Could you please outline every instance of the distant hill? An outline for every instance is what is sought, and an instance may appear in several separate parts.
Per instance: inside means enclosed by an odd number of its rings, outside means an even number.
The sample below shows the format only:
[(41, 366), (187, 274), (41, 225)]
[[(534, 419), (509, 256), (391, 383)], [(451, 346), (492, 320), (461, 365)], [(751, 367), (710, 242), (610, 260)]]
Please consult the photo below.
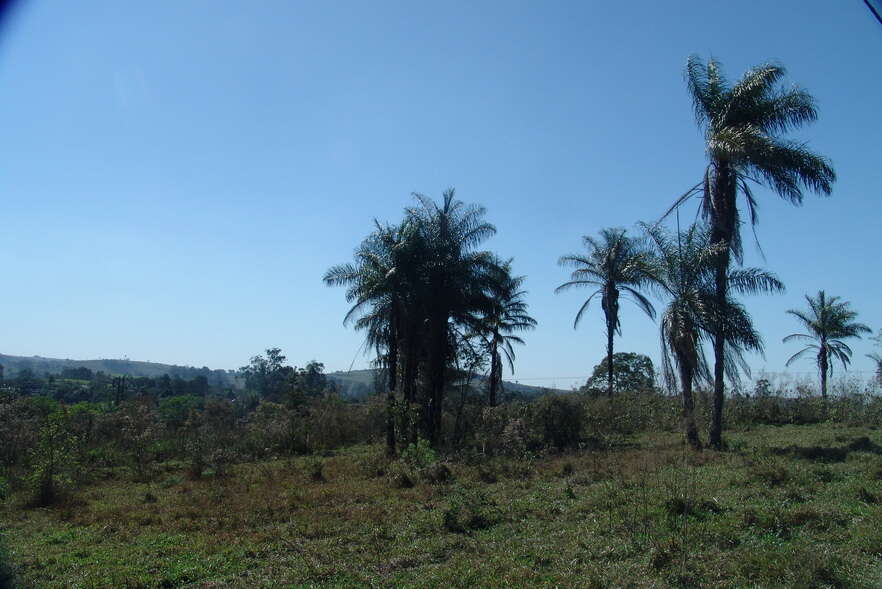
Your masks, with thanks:
[[(29, 370), (36, 375), (59, 374), (65, 369), (74, 368), (87, 368), (95, 372), (103, 372), (107, 374), (155, 378), (164, 375), (190, 380), (198, 376), (205, 376), (213, 386), (230, 387), (239, 388), (241, 384), (232, 370), (213, 369), (122, 359), (79, 360), (50, 358), (35, 356), (28, 357), (0, 354), (0, 361), (6, 377), (13, 377), (21, 371)], [(327, 378), (336, 385), (340, 395), (345, 398), (359, 398), (368, 396), (378, 389), (376, 382), (376, 371), (371, 369), (331, 372), (326, 374)], [(503, 388), (505, 393), (527, 398), (534, 397), (555, 390), (504, 381)], [(486, 376), (475, 376), (472, 386), (478, 388), (486, 388)]]
[(200, 368), (167, 364), (119, 359), (80, 360), (49, 358), (38, 356), (26, 357), (0, 354), (0, 363), (3, 367), (5, 377), (12, 377), (24, 370), (29, 370), (37, 375), (58, 374), (69, 368), (87, 368), (95, 372), (103, 372), (108, 374), (155, 378), (164, 375), (190, 380), (198, 376), (205, 376), (211, 385), (226, 387), (237, 386), (235, 372), (226, 370), (213, 370), (206, 367)]
[[(375, 383), (376, 377), (376, 371), (371, 369), (342, 371), (327, 373), (327, 378), (335, 383), (341, 396), (349, 398), (354, 398), (366, 396), (376, 391), (377, 387)], [(526, 398), (531, 398), (550, 392), (571, 392), (562, 390), (539, 387), (504, 381), (503, 386), (504, 393)], [(486, 388), (487, 377), (478, 375), (473, 379), (472, 386), (476, 388)]]

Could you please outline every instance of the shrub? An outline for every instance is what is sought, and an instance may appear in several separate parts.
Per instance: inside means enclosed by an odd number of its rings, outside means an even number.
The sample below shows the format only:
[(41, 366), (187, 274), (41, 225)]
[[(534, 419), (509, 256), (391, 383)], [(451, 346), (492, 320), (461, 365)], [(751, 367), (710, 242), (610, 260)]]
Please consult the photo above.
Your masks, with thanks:
[(516, 418), (510, 420), (503, 429), (500, 438), (502, 452), (509, 456), (520, 457), (524, 456), (527, 451), (529, 440), (528, 431), (522, 419)]
[(450, 496), (447, 507), (442, 514), (442, 527), (448, 531), (458, 533), (465, 533), (475, 530), (487, 528), (495, 524), (499, 519), (498, 510), (495, 505), (481, 489), (468, 489), (458, 488)]
[(362, 472), (366, 478), (374, 478), (384, 476), (388, 471), (390, 464), (390, 459), (383, 453), (375, 452), (366, 456), (359, 464)]
[(157, 412), (153, 410), (148, 399), (139, 399), (127, 403), (121, 415), (123, 442), (131, 455), (133, 467), (137, 480), (144, 481), (149, 479), (150, 471), (155, 458), (153, 447), (159, 439), (162, 427), (159, 421)]
[(401, 453), (401, 460), (414, 470), (419, 470), (437, 462), (438, 458), (436, 453), (427, 440), (419, 438), (415, 444), (408, 445)]
[(444, 463), (434, 463), (425, 467), (419, 471), (419, 476), (427, 482), (434, 484), (446, 483), (452, 480), (453, 476), (449, 468)]
[(584, 416), (583, 409), (577, 399), (570, 395), (546, 395), (536, 403), (535, 414), (543, 440), (548, 445), (560, 449), (575, 446), (581, 439)]
[(40, 430), (37, 444), (31, 453), (31, 471), (27, 479), (32, 492), (32, 503), (41, 506), (51, 504), (65, 491), (73, 487), (79, 465), (77, 461), (77, 450), (78, 440), (66, 430), (66, 416), (60, 412), (49, 416), (46, 423)]
[(212, 470), (215, 477), (221, 477), (226, 476), (230, 465), (235, 462), (236, 455), (234, 451), (225, 447), (220, 447), (212, 450), (206, 457), (206, 465)]
[(324, 469), (324, 461), (319, 457), (312, 457), (307, 460), (306, 467), (309, 479), (314, 482), (323, 482), (326, 480), (323, 469)]
[(410, 488), (414, 487), (413, 473), (409, 470), (407, 466), (400, 462), (397, 462), (390, 465), (388, 476), (390, 486), (394, 488)]

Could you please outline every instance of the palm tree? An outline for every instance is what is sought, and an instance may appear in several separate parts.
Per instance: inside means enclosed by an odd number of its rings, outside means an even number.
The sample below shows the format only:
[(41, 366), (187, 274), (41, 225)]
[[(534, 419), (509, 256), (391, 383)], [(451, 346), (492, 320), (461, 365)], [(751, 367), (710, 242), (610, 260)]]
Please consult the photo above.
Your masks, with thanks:
[(409, 278), (413, 271), (415, 234), (412, 227), (406, 223), (399, 226), (382, 225), (375, 221), (375, 230), (360, 244), (355, 253), (355, 262), (335, 266), (328, 270), (323, 279), (328, 286), (348, 286), (346, 294), (347, 301), (354, 303), (344, 318), (344, 325), (354, 320), (356, 329), (366, 331), (366, 344), (376, 350), (378, 363), (387, 371), (387, 451), (390, 455), (395, 453), (395, 439), (394, 414), (395, 394), (398, 377), (398, 361), (409, 298), (412, 292), (412, 282)]
[[(718, 324), (723, 324), (726, 341), (726, 372), (731, 381), (737, 380), (739, 367), (744, 365), (742, 354), (746, 351), (762, 352), (762, 342), (743, 306), (729, 298), (721, 309), (714, 295), (714, 267), (723, 246), (709, 244), (707, 230), (695, 224), (674, 239), (658, 226), (642, 225), (654, 247), (653, 270), (653, 285), (667, 304), (660, 319), (660, 333), (662, 368), (663, 377), (669, 388), (674, 389), (679, 379), (683, 405), (683, 425), (687, 443), (698, 449), (701, 445), (694, 417), (693, 382), (710, 382), (710, 374), (703, 350), (704, 344), (712, 340), (712, 335)], [(728, 279), (732, 291), (743, 293), (772, 292), (782, 290), (784, 286), (772, 275), (755, 267), (730, 271)]]
[(794, 333), (784, 338), (782, 342), (797, 341), (812, 342), (788, 359), (786, 366), (809, 353), (814, 352), (819, 372), (822, 397), (827, 398), (827, 383), (828, 371), (832, 372), (834, 358), (838, 359), (846, 370), (851, 359), (852, 350), (843, 340), (851, 338), (861, 338), (861, 334), (871, 332), (869, 327), (855, 321), (857, 314), (851, 307), (849, 302), (840, 300), (837, 296), (829, 296), (821, 289), (814, 298), (809, 295), (805, 297), (809, 307), (808, 311), (794, 310), (786, 311), (798, 319), (808, 333)]
[(601, 230), (599, 240), (589, 236), (582, 237), (588, 254), (573, 254), (562, 256), (559, 260), (560, 265), (574, 267), (570, 279), (556, 288), (555, 294), (575, 287), (595, 289), (579, 308), (574, 321), (574, 330), (579, 323), (590, 303), (597, 295), (601, 295), (601, 306), (604, 312), (607, 342), (608, 374), (608, 396), (613, 397), (613, 365), (614, 335), (620, 332), (619, 299), (622, 292), (653, 319), (656, 314), (651, 302), (639, 291), (650, 278), (650, 269), (647, 263), (647, 254), (642, 249), (639, 241), (627, 237), (624, 229), (607, 229)]
[(455, 199), (455, 190), (449, 189), (443, 193), (441, 204), (421, 194), (414, 194), (419, 206), (406, 209), (406, 216), (415, 226), (425, 247), (425, 256), (421, 263), (423, 322), (424, 329), (427, 394), (424, 424), (425, 433), (432, 444), (437, 444), (440, 433), (443, 400), (448, 368), (453, 364), (455, 335), (453, 330), (457, 326), (471, 326), (476, 324), (476, 313), (486, 313), (490, 305), (488, 295), (495, 266), (493, 255), (486, 251), (476, 251), (476, 247), (495, 233), (495, 227), (484, 220), (485, 208), (467, 204)]
[(527, 305), (524, 299), (526, 292), (522, 288), (525, 276), (512, 276), (511, 271), (512, 259), (502, 262), (498, 261), (494, 279), (490, 286), (490, 306), (487, 314), (481, 318), (481, 331), (490, 360), (489, 395), (489, 406), (497, 405), (497, 393), (500, 389), (502, 378), (502, 361), (504, 357), (513, 373), (515, 354), (513, 344), (523, 345), (524, 341), (514, 333), (536, 328), (537, 321), (527, 313)]
[[(828, 160), (808, 149), (805, 144), (786, 139), (782, 135), (817, 119), (817, 112), (813, 96), (798, 88), (780, 89), (779, 84), (786, 72), (784, 67), (774, 64), (764, 64), (751, 69), (732, 86), (723, 75), (718, 62), (712, 59), (705, 64), (700, 58), (693, 56), (688, 59), (686, 70), (687, 87), (692, 98), (697, 122), (704, 130), (708, 162), (701, 182), (677, 199), (671, 210), (698, 193), (701, 198), (701, 212), (709, 223), (711, 244), (723, 244), (725, 249), (717, 260), (715, 274), (715, 295), (720, 306), (727, 298), (727, 277), (732, 255), (739, 263), (742, 258), (738, 196), (743, 195), (751, 226), (757, 223), (757, 204), (749, 183), (768, 186), (782, 198), (796, 205), (802, 204), (804, 188), (829, 196), (836, 175)], [(725, 360), (725, 335), (718, 328), (714, 334), (714, 400), (710, 444), (716, 448), (721, 445)]]

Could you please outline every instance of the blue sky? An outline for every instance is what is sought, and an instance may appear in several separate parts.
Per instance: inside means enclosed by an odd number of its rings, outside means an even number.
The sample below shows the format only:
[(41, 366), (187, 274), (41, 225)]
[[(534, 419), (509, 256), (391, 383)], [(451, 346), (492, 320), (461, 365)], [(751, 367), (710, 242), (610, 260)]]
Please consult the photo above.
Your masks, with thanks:
[[(266, 347), (280, 346), (295, 365), (316, 357), (331, 370), (365, 366), (360, 335), (342, 326), (344, 293), (321, 284), (327, 267), (347, 260), (375, 218), (395, 221), (415, 190), (432, 196), (453, 185), (462, 200), (484, 204), (499, 233), (487, 246), (515, 260), (515, 270), (528, 276), (529, 303), (539, 326), (519, 353), (516, 380), (565, 387), (587, 375), (604, 354), (600, 308), (594, 309), (576, 332), (571, 325), (582, 294), (552, 294), (568, 274), (555, 264), (559, 255), (579, 250), (581, 235), (655, 218), (703, 172), (704, 152), (682, 79), (688, 54), (718, 57), (732, 79), (751, 66), (774, 58), (788, 67), (790, 80), (812, 91), (820, 106), (820, 121), (794, 135), (832, 159), (839, 177), (831, 199), (810, 196), (797, 209), (762, 190), (759, 234), (766, 262), (748, 247), (748, 263), (765, 265), (787, 283), (787, 295), (746, 300), (767, 342), (767, 358), (752, 357), (753, 366), (778, 372), (795, 348), (779, 342), (798, 327), (783, 311), (802, 304), (802, 294), (824, 288), (851, 301), (874, 331), (882, 327), (879, 216), (882, 67), (882, 29), (860, 0), (752, 2), (269, 2), (31, 2), (20, 3), (0, 37), (0, 189), (4, 200), (0, 258), (4, 270), (2, 352), (74, 358), (118, 357), (224, 368), (238, 367)], [(618, 350), (658, 355), (657, 327), (634, 307), (624, 307)], [(869, 370), (870, 342), (856, 343), (855, 370)], [(812, 372), (808, 360), (794, 369)]]

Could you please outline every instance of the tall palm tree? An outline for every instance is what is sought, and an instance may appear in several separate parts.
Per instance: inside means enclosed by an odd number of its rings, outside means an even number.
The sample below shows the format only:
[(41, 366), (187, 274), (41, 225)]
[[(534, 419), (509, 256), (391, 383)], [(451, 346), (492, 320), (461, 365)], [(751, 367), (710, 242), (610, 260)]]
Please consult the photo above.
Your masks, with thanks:
[(356, 329), (366, 331), (366, 344), (376, 350), (378, 363), (387, 371), (387, 451), (390, 455), (395, 453), (394, 404), (399, 371), (398, 367), (399, 351), (406, 321), (409, 300), (413, 291), (412, 277), (414, 260), (415, 236), (412, 226), (405, 223), (400, 226), (382, 225), (375, 221), (375, 230), (357, 248), (354, 256), (355, 262), (335, 266), (328, 270), (323, 281), (330, 286), (347, 286), (346, 297), (353, 305), (344, 318), (344, 324), (354, 321)]
[(537, 323), (528, 313), (525, 298), (526, 292), (522, 288), (525, 276), (512, 276), (511, 269), (512, 259), (502, 262), (498, 261), (494, 279), (490, 286), (490, 306), (487, 313), (481, 319), (480, 330), (483, 336), (490, 360), (489, 395), (489, 406), (497, 405), (497, 394), (500, 389), (502, 380), (503, 356), (513, 373), (515, 356), (513, 344), (523, 345), (524, 341), (514, 333), (534, 329)]
[(599, 240), (589, 236), (582, 237), (588, 254), (573, 254), (562, 256), (559, 260), (559, 265), (574, 267), (570, 279), (556, 288), (555, 294), (573, 288), (585, 288), (594, 289), (578, 310), (574, 322), (576, 328), (592, 300), (599, 294), (604, 315), (607, 343), (608, 372), (607, 394), (613, 396), (613, 369), (614, 335), (620, 331), (619, 300), (621, 293), (632, 299), (635, 304), (653, 319), (655, 315), (654, 305), (639, 291), (650, 280), (650, 269), (647, 263), (648, 258), (639, 241), (628, 237), (625, 230), (608, 228), (601, 231)]
[[(660, 320), (660, 332), (662, 371), (665, 382), (672, 389), (679, 383), (683, 405), (682, 415), (684, 431), (688, 444), (700, 449), (701, 445), (694, 417), (693, 383), (711, 380), (703, 348), (705, 343), (709, 342), (718, 324), (723, 324), (726, 341), (726, 372), (731, 380), (737, 380), (739, 367), (744, 364), (742, 353), (746, 351), (762, 352), (762, 343), (744, 307), (730, 298), (720, 308), (714, 295), (714, 267), (723, 246), (709, 244), (707, 230), (695, 224), (674, 238), (658, 226), (642, 225), (654, 247), (653, 270), (653, 286), (667, 303)], [(731, 290), (742, 294), (780, 291), (784, 287), (775, 276), (756, 268), (730, 270), (728, 278)]]
[(782, 342), (797, 341), (810, 342), (807, 346), (789, 358), (786, 362), (786, 366), (809, 353), (814, 353), (819, 372), (822, 397), (827, 398), (827, 385), (828, 371), (832, 372), (834, 358), (838, 359), (846, 370), (851, 359), (852, 350), (843, 340), (851, 338), (861, 339), (861, 334), (871, 332), (869, 327), (855, 321), (857, 314), (851, 307), (849, 302), (840, 300), (837, 296), (829, 296), (821, 289), (814, 298), (809, 295), (805, 297), (809, 307), (808, 311), (790, 310), (786, 312), (797, 318), (809, 333), (794, 333), (784, 338)]
[[(749, 221), (754, 226), (757, 221), (757, 204), (750, 184), (765, 185), (782, 198), (796, 205), (802, 204), (804, 189), (828, 195), (835, 180), (835, 172), (827, 159), (811, 151), (802, 143), (783, 138), (784, 134), (817, 119), (817, 110), (812, 95), (796, 87), (784, 89), (778, 86), (786, 73), (785, 67), (774, 64), (764, 64), (751, 69), (731, 86), (721, 72), (720, 64), (712, 59), (705, 63), (698, 57), (690, 56), (686, 68), (687, 87), (692, 98), (697, 123), (704, 129), (708, 162), (701, 182), (677, 199), (672, 209), (694, 195), (701, 195), (701, 212), (709, 223), (711, 244), (723, 244), (725, 249), (716, 263), (715, 294), (719, 305), (727, 299), (727, 277), (732, 255), (739, 263), (742, 259), (741, 216), (738, 206), (738, 195), (743, 196)], [(718, 328), (714, 334), (714, 399), (710, 445), (721, 447), (725, 360), (725, 336)]]
[(449, 189), (444, 192), (440, 204), (421, 194), (413, 194), (418, 202), (417, 206), (406, 209), (406, 215), (415, 225), (425, 246), (425, 258), (422, 262), (421, 278), (424, 282), (422, 301), (424, 309), (424, 328), (427, 393), (424, 430), (431, 443), (436, 445), (439, 440), (443, 400), (448, 368), (453, 364), (455, 335), (453, 327), (475, 325), (475, 313), (485, 313), (490, 305), (488, 295), (494, 269), (494, 256), (488, 252), (475, 250), (480, 244), (495, 233), (495, 227), (484, 220), (485, 208), (467, 204), (455, 199), (455, 190)]

